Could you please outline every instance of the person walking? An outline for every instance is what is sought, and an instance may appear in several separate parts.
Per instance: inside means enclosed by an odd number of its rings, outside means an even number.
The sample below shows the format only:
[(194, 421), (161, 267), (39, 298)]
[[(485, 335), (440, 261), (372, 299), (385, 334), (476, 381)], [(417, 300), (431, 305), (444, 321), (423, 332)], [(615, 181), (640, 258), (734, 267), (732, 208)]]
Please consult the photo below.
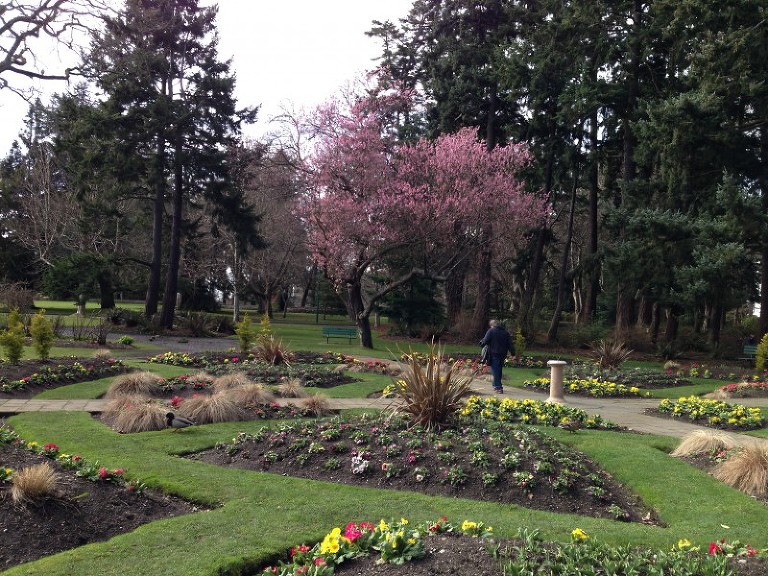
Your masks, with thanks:
[(489, 320), (489, 328), (480, 342), (481, 346), (488, 345), (491, 370), (493, 375), (493, 387), (495, 392), (499, 394), (503, 393), (502, 376), (502, 372), (504, 361), (508, 353), (514, 356), (515, 352), (514, 344), (510, 335), (503, 325), (499, 324), (495, 319)]

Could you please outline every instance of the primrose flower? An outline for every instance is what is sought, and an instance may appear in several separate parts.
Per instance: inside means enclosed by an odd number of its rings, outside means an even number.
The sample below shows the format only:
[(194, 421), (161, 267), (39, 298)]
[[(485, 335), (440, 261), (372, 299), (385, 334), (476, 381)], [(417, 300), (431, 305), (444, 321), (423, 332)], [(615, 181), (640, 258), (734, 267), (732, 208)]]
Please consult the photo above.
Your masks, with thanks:
[(691, 542), (687, 539), (679, 539), (677, 545), (678, 549), (683, 550), (690, 548), (692, 546)]
[(589, 537), (586, 532), (584, 532), (581, 528), (577, 528), (572, 531), (571, 536), (575, 542), (579, 542), (587, 540)]

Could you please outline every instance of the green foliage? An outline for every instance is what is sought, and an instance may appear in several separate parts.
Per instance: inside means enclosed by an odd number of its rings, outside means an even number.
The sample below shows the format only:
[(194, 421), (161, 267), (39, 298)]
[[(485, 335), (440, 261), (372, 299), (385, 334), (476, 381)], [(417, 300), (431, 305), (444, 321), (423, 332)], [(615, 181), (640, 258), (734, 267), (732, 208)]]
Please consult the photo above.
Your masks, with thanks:
[(47, 360), (50, 355), (50, 350), (55, 338), (53, 327), (51, 322), (45, 315), (45, 310), (41, 309), (31, 320), (30, 329), (30, 333), (32, 337), (32, 342), (35, 349), (42, 360)]
[(525, 336), (524, 336), (520, 327), (518, 327), (515, 333), (514, 340), (515, 352), (515, 356), (523, 357), (527, 347), (527, 342)]
[(238, 337), (240, 349), (241, 353), (245, 353), (250, 350), (257, 338), (257, 335), (250, 320), (248, 313), (246, 312), (236, 326), (235, 331)]
[(262, 316), (260, 322), (260, 327), (259, 332), (257, 338), (261, 343), (267, 342), (274, 339), (274, 337), (271, 325), (271, 321), (268, 313), (266, 311)]
[(756, 350), (755, 363), (755, 368), (757, 373), (761, 373), (765, 370), (766, 359), (768, 359), (768, 332), (762, 338), (759, 343)]
[(18, 363), (23, 354), (24, 344), (24, 326), (18, 309), (14, 308), (8, 315), (7, 321), (9, 327), (0, 334), (0, 345), (11, 363)]

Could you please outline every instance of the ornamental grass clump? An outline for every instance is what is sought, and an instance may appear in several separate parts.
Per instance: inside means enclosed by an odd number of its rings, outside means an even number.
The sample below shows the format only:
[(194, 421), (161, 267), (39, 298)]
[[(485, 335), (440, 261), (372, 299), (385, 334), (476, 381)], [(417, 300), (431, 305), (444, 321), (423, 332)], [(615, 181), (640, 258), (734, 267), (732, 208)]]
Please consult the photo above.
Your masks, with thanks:
[(317, 394), (315, 395), (311, 395), (301, 401), (301, 406), (315, 416), (320, 417), (329, 415), (333, 413), (329, 399), (325, 396)]
[(633, 350), (626, 347), (623, 342), (615, 340), (601, 340), (592, 346), (593, 347), (589, 354), (594, 363), (601, 369), (615, 369), (619, 367), (628, 360)]
[(473, 379), (472, 375), (460, 374), (460, 367), (455, 363), (448, 365), (444, 363), (442, 349), (432, 343), (424, 366), (414, 354), (406, 355), (406, 368), (399, 379), (394, 381), (394, 393), (399, 401), (393, 410), (409, 414), (414, 423), (429, 430), (441, 428), (454, 416), (458, 414), (462, 407), (462, 400), (472, 393), (471, 386)]
[(259, 405), (268, 404), (274, 401), (275, 397), (273, 393), (267, 388), (261, 384), (255, 383), (250, 383), (236, 387), (228, 388), (221, 391), (226, 397), (239, 406), (244, 408)]
[(48, 497), (56, 495), (58, 482), (58, 476), (50, 463), (46, 462), (15, 471), (11, 479), (11, 498), (14, 503), (23, 505)]
[(145, 396), (128, 396), (115, 399), (108, 403), (102, 415), (107, 420), (111, 422), (112, 428), (122, 433), (138, 433), (165, 429), (165, 414), (168, 408), (157, 401)]
[(242, 372), (231, 372), (213, 378), (212, 387), (214, 391), (219, 392), (233, 388), (239, 388), (248, 385), (253, 384), (253, 382), (247, 375)]
[(300, 380), (295, 378), (284, 381), (276, 387), (277, 395), (283, 398), (304, 398), (309, 395), (304, 388)]
[(717, 465), (713, 472), (715, 478), (747, 494), (758, 497), (764, 497), (768, 492), (768, 442), (760, 442), (743, 446), (735, 456), (729, 458)]
[(282, 340), (276, 339), (271, 335), (267, 338), (259, 338), (257, 343), (253, 351), (255, 357), (261, 361), (271, 365), (290, 365), (292, 360), (292, 355), (286, 346), (283, 345)]
[(736, 439), (733, 436), (717, 430), (695, 430), (684, 437), (680, 443), (670, 455), (674, 457), (679, 457), (702, 453), (715, 453), (732, 448)]
[(161, 394), (161, 377), (148, 371), (142, 371), (121, 375), (115, 379), (105, 395), (106, 398), (115, 398), (121, 396), (142, 395), (151, 396)]
[(229, 396), (224, 393), (216, 393), (209, 395), (198, 395), (186, 400), (182, 406), (183, 416), (190, 419), (198, 424), (205, 424), (225, 422), (240, 421), (245, 418), (245, 413), (243, 409), (234, 402)]

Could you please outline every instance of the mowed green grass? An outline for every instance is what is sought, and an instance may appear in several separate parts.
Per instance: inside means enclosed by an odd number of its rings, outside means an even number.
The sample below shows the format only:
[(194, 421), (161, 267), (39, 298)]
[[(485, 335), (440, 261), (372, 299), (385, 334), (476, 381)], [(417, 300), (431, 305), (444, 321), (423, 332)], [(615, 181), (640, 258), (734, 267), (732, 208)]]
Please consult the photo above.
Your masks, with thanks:
[[(251, 432), (264, 424), (260, 422), (230, 423), (195, 427), (176, 433), (165, 431), (126, 435), (116, 433), (85, 413), (41, 413), (18, 414), (8, 420), (26, 440), (57, 443), (65, 453), (77, 454), (111, 468), (124, 467), (131, 478), (139, 478), (152, 487), (198, 502), (204, 511), (191, 515), (155, 522), (104, 543), (91, 544), (3, 572), (3, 576), (28, 575), (154, 575), (205, 576), (217, 574), (240, 574), (274, 559), (293, 544), (316, 542), (333, 528), (350, 522), (405, 517), (414, 522), (446, 516), (455, 521), (473, 520), (492, 525), (498, 537), (513, 536), (521, 526), (540, 530), (545, 539), (568, 540), (573, 529), (579, 526), (594, 539), (613, 544), (633, 543), (668, 548), (684, 537), (705, 548), (710, 541), (721, 538), (737, 539), (759, 547), (768, 546), (768, 508), (666, 454), (678, 443), (674, 438), (585, 430), (575, 434), (548, 428), (547, 432), (589, 455), (659, 513), (663, 527), (618, 522), (566, 514), (555, 514), (506, 505), (312, 481), (218, 467), (188, 460), (180, 456), (229, 441), (240, 431)], [(397, 357), (402, 349), (427, 350), (426, 345), (374, 339), (374, 352), (335, 338), (327, 344), (310, 316), (306, 323), (272, 322), (273, 332), (294, 350), (330, 351), (383, 358)], [(320, 392), (337, 397), (362, 397), (389, 384), (390, 377), (369, 374), (355, 375), (363, 381)], [(47, 398), (96, 398), (104, 393), (113, 379), (108, 378), (45, 392)], [(150, 345), (138, 351), (128, 364), (169, 377), (197, 370), (143, 362), (141, 357), (162, 351)], [(505, 369), (506, 383), (513, 386), (546, 373), (546, 369)], [(61, 355), (83, 355), (83, 349), (63, 349)], [(451, 351), (477, 352), (475, 347), (454, 347)], [(712, 380), (694, 386), (719, 385)]]

